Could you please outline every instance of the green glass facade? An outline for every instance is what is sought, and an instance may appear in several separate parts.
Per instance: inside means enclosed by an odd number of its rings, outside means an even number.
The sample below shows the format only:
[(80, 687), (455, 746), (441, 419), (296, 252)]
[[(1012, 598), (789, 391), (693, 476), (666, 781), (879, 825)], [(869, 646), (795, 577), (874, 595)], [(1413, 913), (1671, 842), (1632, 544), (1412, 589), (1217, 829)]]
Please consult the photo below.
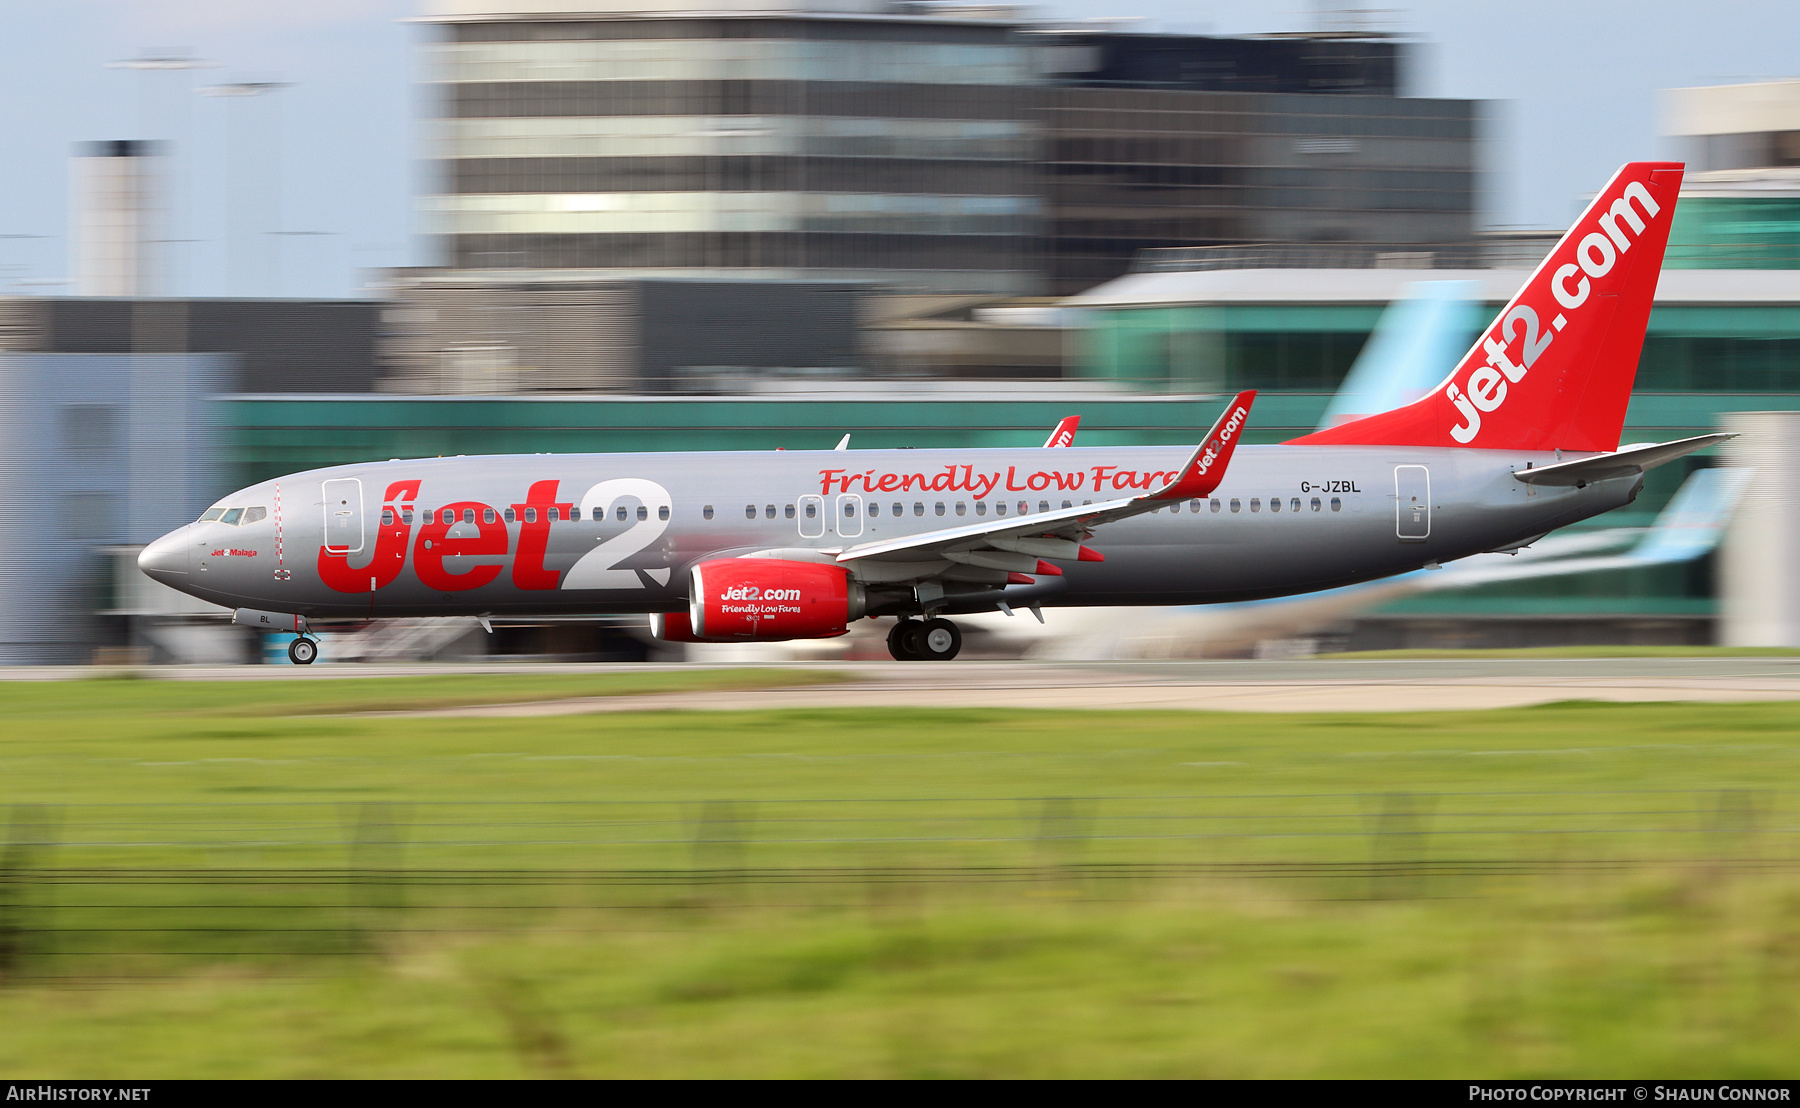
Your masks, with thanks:
[(1729, 197), (1683, 196), (1674, 217), (1664, 267), (1674, 269), (1800, 269), (1800, 197), (1746, 196)]

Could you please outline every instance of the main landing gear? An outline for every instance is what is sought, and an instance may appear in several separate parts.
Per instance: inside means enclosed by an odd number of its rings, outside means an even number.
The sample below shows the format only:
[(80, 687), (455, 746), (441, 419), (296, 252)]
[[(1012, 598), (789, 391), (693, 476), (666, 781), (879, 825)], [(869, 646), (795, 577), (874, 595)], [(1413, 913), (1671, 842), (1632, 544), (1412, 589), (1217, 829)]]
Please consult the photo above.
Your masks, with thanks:
[(298, 637), (289, 644), (288, 652), (291, 662), (296, 665), (309, 665), (316, 659), (318, 652), (318, 646), (314, 640), (304, 637)]
[(919, 660), (946, 661), (956, 657), (962, 645), (962, 633), (954, 623), (946, 619), (936, 618), (923, 621), (907, 618), (899, 621), (890, 632), (887, 640), (890, 653), (896, 660)]

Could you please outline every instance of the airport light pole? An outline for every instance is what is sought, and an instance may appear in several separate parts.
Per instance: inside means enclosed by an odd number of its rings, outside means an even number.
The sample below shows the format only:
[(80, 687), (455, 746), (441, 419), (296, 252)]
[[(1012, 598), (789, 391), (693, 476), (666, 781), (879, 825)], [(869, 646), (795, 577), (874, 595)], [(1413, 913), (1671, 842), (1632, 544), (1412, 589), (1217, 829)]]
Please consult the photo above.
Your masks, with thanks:
[[(265, 129), (268, 159), (271, 163), (268, 174), (268, 210), (263, 220), (253, 220), (248, 210), (254, 190), (252, 169), (244, 164), (249, 150), (249, 123), (242, 108), (228, 112), (226, 145), (229, 195), (227, 205), (227, 295), (243, 295), (266, 291), (269, 280), (279, 283), (279, 240), (273, 236), (280, 226), (280, 125), (279, 104), (272, 94), (293, 86), (289, 82), (265, 81), (241, 81), (203, 87), (198, 91), (204, 95), (228, 98), (240, 104), (267, 96), (272, 109)], [(261, 258), (266, 247), (275, 254), (272, 266)], [(248, 290), (245, 285), (253, 280), (263, 288)], [(265, 225), (250, 227), (254, 221)]]
[[(139, 136), (164, 145), (164, 197), (161, 235), (152, 241), (163, 248), (156, 289), (147, 290), (173, 296), (187, 292), (186, 268), (177, 248), (198, 240), (183, 237), (184, 226), (190, 214), (191, 200), (188, 191), (190, 120), (186, 96), (189, 71), (218, 68), (216, 64), (178, 50), (147, 51), (139, 57), (106, 63), (106, 68), (136, 71), (139, 75), (136, 103)], [(175, 95), (155, 95), (158, 88), (172, 88)], [(179, 77), (179, 84), (167, 79), (171, 76)]]

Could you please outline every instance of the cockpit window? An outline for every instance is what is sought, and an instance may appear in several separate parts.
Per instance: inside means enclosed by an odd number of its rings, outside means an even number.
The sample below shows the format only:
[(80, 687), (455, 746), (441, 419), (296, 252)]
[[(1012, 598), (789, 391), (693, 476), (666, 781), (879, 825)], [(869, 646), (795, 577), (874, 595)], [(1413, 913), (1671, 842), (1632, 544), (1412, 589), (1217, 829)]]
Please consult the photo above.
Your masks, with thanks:
[(242, 522), (245, 524), (255, 523), (267, 517), (267, 508), (263, 506), (253, 506), (246, 509)]
[(200, 521), (214, 521), (219, 520), (224, 513), (225, 509), (216, 507), (207, 510), (200, 518)]
[(235, 507), (226, 510), (219, 521), (228, 525), (238, 525), (244, 509)]

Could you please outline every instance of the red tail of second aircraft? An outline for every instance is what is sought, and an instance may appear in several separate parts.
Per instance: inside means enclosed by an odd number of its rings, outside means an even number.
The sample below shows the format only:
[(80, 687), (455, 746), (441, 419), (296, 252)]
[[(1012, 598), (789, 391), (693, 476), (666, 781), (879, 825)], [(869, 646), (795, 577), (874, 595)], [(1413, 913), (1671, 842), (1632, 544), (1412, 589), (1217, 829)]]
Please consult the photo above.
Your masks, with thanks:
[(1292, 445), (1400, 445), (1530, 450), (1613, 451), (1618, 445), (1684, 171), (1681, 163), (1631, 163), (1620, 169), (1450, 375), (1429, 394), (1410, 405), (1291, 440)]

